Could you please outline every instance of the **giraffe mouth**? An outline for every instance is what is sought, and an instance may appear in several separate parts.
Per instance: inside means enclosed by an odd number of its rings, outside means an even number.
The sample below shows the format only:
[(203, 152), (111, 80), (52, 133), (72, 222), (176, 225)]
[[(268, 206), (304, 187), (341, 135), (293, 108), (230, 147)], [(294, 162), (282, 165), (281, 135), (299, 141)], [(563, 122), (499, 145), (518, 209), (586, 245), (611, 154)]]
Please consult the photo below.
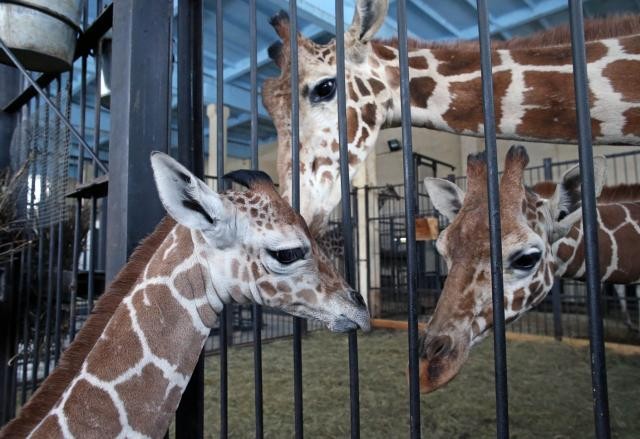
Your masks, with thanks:
[(341, 316), (330, 324), (329, 329), (334, 332), (346, 332), (359, 329), (361, 327), (357, 323), (343, 316)]

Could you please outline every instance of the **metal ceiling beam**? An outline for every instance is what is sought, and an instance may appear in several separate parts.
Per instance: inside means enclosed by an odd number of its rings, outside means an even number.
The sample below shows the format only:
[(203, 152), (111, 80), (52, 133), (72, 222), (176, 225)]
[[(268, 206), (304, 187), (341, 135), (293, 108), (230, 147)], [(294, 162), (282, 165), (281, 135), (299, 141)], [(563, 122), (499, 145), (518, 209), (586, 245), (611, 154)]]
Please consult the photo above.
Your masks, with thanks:
[[(494, 18), (495, 26), (492, 26), (491, 33), (496, 33), (535, 21), (560, 11), (568, 9), (566, 0), (545, 0), (534, 5), (534, 8), (524, 7), (503, 15)], [(477, 36), (477, 26), (475, 25), (469, 27), (461, 32), (463, 38), (473, 38)], [(584, 0), (585, 3), (590, 0)]]
[(421, 2), (413, 2), (410, 4), (418, 9), (430, 18), (434, 20), (437, 24), (458, 39), (460, 36), (460, 30), (439, 13), (425, 3)]
[[(538, 21), (544, 29), (549, 29), (551, 26), (550, 22), (546, 18), (542, 17)], [(536, 5), (534, 1), (532, 0), (522, 0), (529, 8), (534, 9)]]
[[(505, 30), (498, 30), (494, 32), (500, 34), (503, 38), (508, 39), (512, 37), (511, 33)], [(490, 13), (488, 15), (489, 23), (492, 28), (497, 25), (496, 24), (496, 20), (494, 15)], [(466, 0), (466, 1), (476, 12), (477, 14), (477, 0)], [(493, 29), (491, 33), (494, 33)]]

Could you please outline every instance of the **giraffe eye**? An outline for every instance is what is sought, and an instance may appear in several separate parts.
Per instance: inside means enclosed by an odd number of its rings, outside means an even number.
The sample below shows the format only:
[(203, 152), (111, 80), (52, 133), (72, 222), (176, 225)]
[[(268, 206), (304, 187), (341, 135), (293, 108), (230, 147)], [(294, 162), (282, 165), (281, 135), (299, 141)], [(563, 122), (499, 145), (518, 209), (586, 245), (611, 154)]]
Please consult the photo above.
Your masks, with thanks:
[(267, 250), (270, 256), (277, 260), (279, 262), (284, 265), (288, 265), (299, 260), (305, 258), (306, 252), (303, 248), (299, 247), (297, 248), (286, 249), (278, 250)]
[(312, 103), (316, 103), (331, 100), (335, 94), (336, 89), (336, 85), (335, 78), (328, 78), (318, 83), (311, 91), (309, 97)]
[(511, 268), (518, 270), (529, 270), (533, 269), (541, 258), (542, 253), (539, 249), (535, 248), (521, 253), (517, 253), (516, 255), (512, 256), (510, 264)]

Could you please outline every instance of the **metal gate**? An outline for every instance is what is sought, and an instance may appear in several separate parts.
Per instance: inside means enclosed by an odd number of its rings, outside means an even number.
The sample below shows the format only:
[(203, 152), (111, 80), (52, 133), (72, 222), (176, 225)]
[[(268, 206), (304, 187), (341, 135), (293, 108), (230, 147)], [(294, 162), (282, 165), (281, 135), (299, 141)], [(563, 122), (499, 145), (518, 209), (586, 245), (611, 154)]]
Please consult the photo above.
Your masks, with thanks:
[[(19, 207), (26, 221), (19, 227), (21, 242), (2, 253), (0, 264), (0, 296), (3, 302), (2, 395), (1, 422), (13, 417), (17, 393), (22, 403), (56, 363), (63, 348), (71, 341), (105, 282), (113, 278), (136, 244), (161, 218), (162, 210), (155, 193), (148, 162), (149, 153), (155, 149), (170, 151), (173, 123), (181, 147), (174, 153), (197, 175), (204, 178), (203, 75), (203, 0), (178, 0), (176, 11), (171, 0), (118, 0), (114, 3), (84, 0), (83, 27), (76, 53), (76, 67), (69, 73), (32, 78), (22, 69), (24, 88), (2, 109), (20, 116), (21, 137), (15, 140), (23, 159), (30, 156), (26, 201)], [(587, 282), (595, 426), (597, 438), (610, 436), (598, 263), (592, 153), (587, 91), (582, 6), (581, 0), (569, 0), (583, 195), (582, 201), (586, 236)], [(397, 262), (389, 276), (397, 276), (400, 264), (407, 294), (410, 428), (412, 438), (421, 437), (418, 373), (418, 328), (420, 277), (415, 219), (422, 205), (416, 180), (411, 134), (406, 0), (396, 1), (398, 31), (402, 122), (404, 216), (391, 221), (388, 228), (403, 228), (407, 258)], [(493, 288), (497, 437), (509, 437), (509, 426), (502, 282), (498, 182), (493, 95), (487, 1), (477, 0), (481, 55), (485, 142), (487, 152)], [(237, 312), (229, 305), (221, 317), (217, 332), (220, 360), (220, 435), (228, 435), (228, 349), (236, 328), (251, 325), (254, 354), (255, 390), (255, 437), (263, 437), (261, 350), (265, 317), (259, 305)], [(202, 355), (176, 415), (176, 437), (203, 437), (204, 364)], [(208, 134), (216, 137), (217, 175), (224, 175), (224, 95), (223, 14), (224, 1), (217, 0), (215, 19), (217, 132)], [(337, 0), (335, 16), (341, 175), (348, 175), (344, 50), (344, 27), (343, 0)], [(251, 167), (258, 170), (258, 100), (256, 0), (249, 0), (250, 104)], [(344, 241), (344, 273), (348, 282), (357, 289), (353, 221), (349, 181), (342, 178), (341, 231)], [(295, 435), (303, 438), (302, 336), (306, 329), (300, 318), (292, 320), (294, 377)], [(351, 437), (358, 438), (360, 429), (357, 335), (351, 332), (348, 346), (351, 423)], [(104, 59), (100, 42), (113, 26), (110, 112), (102, 107), (99, 74)], [(298, 58), (291, 57), (291, 145), (299, 145)], [(81, 184), (65, 188), (63, 170), (50, 168), (52, 155), (60, 153)], [(299, 209), (299, 149), (293, 146), (293, 207)], [(78, 131), (69, 123), (68, 102), (80, 88)], [(298, 34), (296, 0), (289, 1), (290, 35)], [(173, 70), (177, 70), (177, 103), (172, 102)], [(297, 54), (297, 39), (291, 38), (291, 53)], [(172, 49), (173, 31), (177, 37), (176, 57)], [(44, 222), (49, 201), (53, 210)], [(60, 140), (51, 144), (53, 129)], [(146, 112), (138, 111), (142, 101)]]

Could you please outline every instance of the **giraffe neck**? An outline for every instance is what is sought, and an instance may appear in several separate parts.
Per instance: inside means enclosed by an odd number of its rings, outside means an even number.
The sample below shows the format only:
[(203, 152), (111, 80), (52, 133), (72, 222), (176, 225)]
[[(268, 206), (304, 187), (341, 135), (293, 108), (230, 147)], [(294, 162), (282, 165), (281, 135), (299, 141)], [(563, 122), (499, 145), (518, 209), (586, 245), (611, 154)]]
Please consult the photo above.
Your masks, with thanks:
[[(498, 45), (492, 51), (493, 79), (497, 133), (501, 138), (575, 143), (577, 133), (575, 121), (575, 100), (573, 94), (571, 46), (564, 44), (550, 47), (528, 48), (524, 47), (508, 48)], [(424, 48), (414, 48), (409, 51), (411, 110), (412, 125), (446, 131), (458, 134), (481, 136), (484, 130), (483, 119), (479, 47), (473, 43), (460, 43), (456, 45), (434, 45)], [(640, 144), (640, 125), (637, 118), (639, 97), (629, 81), (640, 66), (640, 35), (587, 42), (588, 73), (591, 84), (591, 108), (593, 137), (597, 143), (616, 144)], [(386, 79), (387, 89), (393, 105), (386, 118), (386, 126), (401, 126), (398, 56), (395, 42), (374, 45), (371, 64), (380, 64), (375, 69), (378, 75)]]
[[(619, 284), (625, 284), (636, 283), (640, 281), (640, 267), (637, 263), (637, 250), (640, 246), (640, 202), (601, 204), (597, 205), (599, 266), (601, 280)], [(553, 244), (553, 248), (557, 263), (556, 275), (560, 277), (583, 280), (585, 276), (585, 253), (582, 218), (571, 227), (567, 235)]]
[(153, 255), (135, 284), (116, 309), (104, 331), (91, 350), (59, 400), (31, 433), (30, 437), (87, 437), (99, 431), (106, 437), (160, 437), (165, 433), (195, 366), (202, 348), (224, 302), (230, 301), (231, 295), (218, 295), (219, 288), (215, 283), (198, 248), (202, 238), (197, 233), (176, 224)]

